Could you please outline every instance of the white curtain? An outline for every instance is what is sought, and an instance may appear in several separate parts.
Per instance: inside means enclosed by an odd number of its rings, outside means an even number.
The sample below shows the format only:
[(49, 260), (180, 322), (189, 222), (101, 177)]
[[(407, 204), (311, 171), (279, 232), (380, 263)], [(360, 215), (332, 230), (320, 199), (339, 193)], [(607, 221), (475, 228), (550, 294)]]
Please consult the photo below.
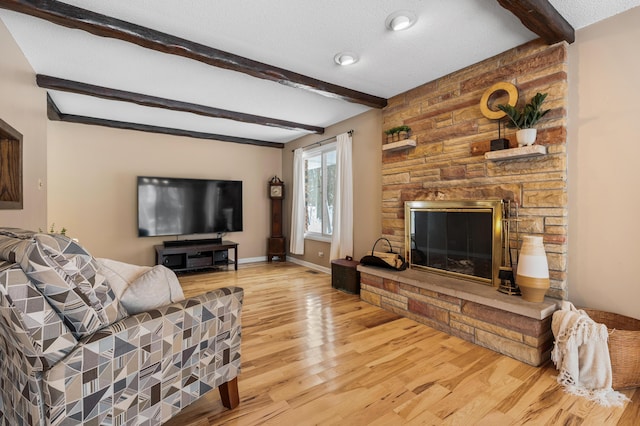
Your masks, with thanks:
[(353, 255), (353, 199), (352, 154), (352, 139), (348, 132), (337, 136), (336, 163), (336, 185), (334, 197), (334, 215), (333, 230), (330, 254), (330, 259), (339, 259)]
[(302, 148), (298, 148), (294, 152), (293, 177), (293, 194), (292, 205), (291, 224), (290, 253), (300, 255), (304, 254), (305, 210), (304, 165)]

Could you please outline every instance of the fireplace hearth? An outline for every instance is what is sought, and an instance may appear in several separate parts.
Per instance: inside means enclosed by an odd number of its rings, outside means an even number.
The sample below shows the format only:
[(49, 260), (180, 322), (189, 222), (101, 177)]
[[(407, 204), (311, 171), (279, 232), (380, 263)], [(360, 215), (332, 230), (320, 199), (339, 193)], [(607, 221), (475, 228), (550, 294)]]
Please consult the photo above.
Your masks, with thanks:
[(360, 273), (360, 296), (363, 301), (411, 319), (441, 331), (487, 348), (534, 366), (538, 366), (549, 360), (553, 339), (551, 328), (552, 313), (558, 308), (552, 300), (546, 300), (541, 303), (526, 302), (522, 298), (503, 294), (491, 287), (450, 276), (412, 269), (399, 271), (360, 265), (356, 268)]

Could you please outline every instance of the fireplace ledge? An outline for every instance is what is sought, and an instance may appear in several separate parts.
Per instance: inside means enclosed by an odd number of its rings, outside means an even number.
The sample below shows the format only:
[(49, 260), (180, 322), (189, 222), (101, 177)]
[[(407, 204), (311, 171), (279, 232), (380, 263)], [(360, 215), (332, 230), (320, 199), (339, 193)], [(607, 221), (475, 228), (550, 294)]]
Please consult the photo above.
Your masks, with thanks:
[(529, 146), (524, 146), (516, 148), (494, 151), (490, 151), (485, 153), (485, 159), (490, 160), (496, 161), (503, 160), (509, 160), (546, 155), (546, 147), (542, 145), (531, 145)]
[(552, 315), (558, 308), (556, 299), (545, 298), (545, 302), (537, 303), (525, 301), (521, 297), (508, 295), (498, 292), (496, 288), (466, 280), (453, 278), (426, 271), (410, 269), (399, 271), (359, 265), (358, 271), (406, 284), (484, 305), (504, 311), (538, 320), (542, 320)]

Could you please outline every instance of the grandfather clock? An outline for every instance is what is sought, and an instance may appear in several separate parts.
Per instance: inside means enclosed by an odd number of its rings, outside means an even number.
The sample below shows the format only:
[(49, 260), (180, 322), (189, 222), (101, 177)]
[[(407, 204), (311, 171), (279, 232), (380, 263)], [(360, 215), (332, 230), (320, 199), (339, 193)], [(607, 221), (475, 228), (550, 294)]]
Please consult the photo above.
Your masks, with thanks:
[(285, 238), (283, 235), (283, 211), (284, 183), (275, 175), (269, 182), (269, 196), (271, 200), (271, 236), (268, 240), (268, 251), (267, 258), (268, 262), (271, 262), (273, 257), (278, 257), (281, 261), (285, 261), (286, 256), (285, 243)]

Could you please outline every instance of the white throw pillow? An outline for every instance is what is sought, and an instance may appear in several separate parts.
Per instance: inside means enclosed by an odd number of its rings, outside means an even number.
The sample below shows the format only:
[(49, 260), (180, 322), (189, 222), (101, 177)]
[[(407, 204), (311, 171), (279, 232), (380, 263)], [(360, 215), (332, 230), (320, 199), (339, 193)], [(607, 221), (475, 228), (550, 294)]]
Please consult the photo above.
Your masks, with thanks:
[(99, 272), (103, 274), (107, 279), (117, 298), (120, 300), (127, 287), (139, 277), (152, 269), (148, 266), (140, 266), (105, 258), (98, 258)]
[(130, 315), (154, 309), (180, 301), (184, 300), (184, 295), (182, 289), (175, 273), (169, 269), (161, 265), (156, 265), (140, 276), (127, 287), (122, 296), (120, 301)]

